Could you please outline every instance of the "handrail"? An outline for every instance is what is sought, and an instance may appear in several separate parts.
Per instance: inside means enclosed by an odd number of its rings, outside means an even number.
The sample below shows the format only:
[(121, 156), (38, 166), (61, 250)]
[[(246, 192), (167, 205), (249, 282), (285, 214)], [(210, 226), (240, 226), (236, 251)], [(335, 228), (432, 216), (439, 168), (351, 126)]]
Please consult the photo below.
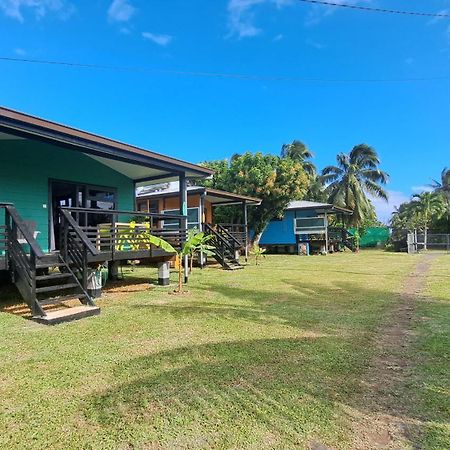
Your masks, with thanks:
[(229, 250), (233, 251), (235, 250), (233, 246), (231, 246), (229, 242), (212, 227), (209, 224), (205, 223), (206, 230), (207, 230), (210, 232), (217, 238), (221, 241), (222, 245), (223, 245), (227, 246)]
[(225, 228), (219, 224), (215, 225), (230, 238), (238, 245), (240, 246), (243, 244), (238, 240)]
[(99, 255), (99, 253), (95, 247), (90, 240), (89, 240), (84, 232), (73, 218), (69, 212), (64, 208), (61, 208), (61, 212), (66, 220), (67, 220), (74, 230), (77, 235), (85, 246), (93, 256)]
[(41, 258), (45, 255), (36, 239), (34, 237), (24, 222), (21, 218), (14, 206), (15, 205), (9, 204), (0, 204), (0, 207), (5, 208), (13, 220), (15, 224), (20, 231), (23, 237), (26, 241), (30, 248), (37, 258)]
[(183, 219), (187, 218), (187, 215), (165, 214), (161, 214), (149, 213), (137, 211), (115, 210), (106, 210), (89, 208), (73, 207), (62, 207), (59, 209), (71, 212), (90, 213), (108, 215), (131, 215), (163, 219)]

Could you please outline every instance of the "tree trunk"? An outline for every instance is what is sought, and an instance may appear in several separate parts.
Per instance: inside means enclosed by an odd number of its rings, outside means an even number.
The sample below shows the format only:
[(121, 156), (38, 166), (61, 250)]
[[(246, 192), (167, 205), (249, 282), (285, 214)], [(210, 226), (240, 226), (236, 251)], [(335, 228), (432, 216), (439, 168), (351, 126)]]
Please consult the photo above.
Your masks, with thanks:
[(192, 254), (190, 260), (190, 266), (189, 273), (192, 273), (193, 269), (193, 266), (194, 254)]
[(427, 250), (427, 243), (428, 239), (427, 236), (428, 232), (428, 228), (427, 225), (425, 225), (424, 230), (424, 250)]
[(256, 245), (256, 246), (260, 244), (259, 243), (263, 233), (263, 231), (255, 233), (251, 241), (251, 245), (252, 247)]
[(183, 273), (182, 258), (183, 257), (179, 256), (179, 260), (178, 283), (178, 292), (180, 293), (182, 292), (183, 284)]

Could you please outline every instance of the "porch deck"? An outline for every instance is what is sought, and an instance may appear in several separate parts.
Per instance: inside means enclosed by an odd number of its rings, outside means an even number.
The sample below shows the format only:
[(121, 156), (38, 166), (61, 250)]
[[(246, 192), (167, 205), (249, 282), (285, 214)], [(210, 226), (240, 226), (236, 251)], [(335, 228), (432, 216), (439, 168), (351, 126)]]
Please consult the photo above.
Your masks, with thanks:
[[(100, 263), (108, 263), (126, 260), (142, 260), (162, 263), (174, 258), (175, 252), (166, 251), (156, 245), (153, 238), (158, 237), (170, 243), (176, 252), (182, 246), (186, 236), (186, 216), (149, 214), (132, 211), (106, 210), (83, 208), (61, 208), (58, 217), (59, 247), (56, 251), (44, 252), (14, 206), (10, 204), (0, 204), (0, 210), (5, 210), (4, 223), (0, 229), (0, 270), (8, 270), (12, 280), (31, 309), (33, 318), (40, 323), (51, 324), (99, 314), (88, 288), (88, 282), (92, 267)], [(48, 312), (44, 307), (48, 305), (61, 305), (64, 301), (78, 299), (83, 305), (77, 309), (71, 308)], [(165, 229), (163, 222), (167, 217), (172, 221), (170, 230)], [(178, 227), (173, 226), (173, 220), (178, 220)], [(58, 269), (49, 272), (50, 267)]]

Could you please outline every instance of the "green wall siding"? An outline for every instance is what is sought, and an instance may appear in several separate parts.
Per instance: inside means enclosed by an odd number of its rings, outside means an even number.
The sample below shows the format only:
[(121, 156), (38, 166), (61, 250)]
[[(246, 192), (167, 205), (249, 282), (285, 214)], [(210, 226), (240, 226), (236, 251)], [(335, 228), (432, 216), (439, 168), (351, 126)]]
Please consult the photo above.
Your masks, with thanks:
[(49, 179), (55, 179), (116, 188), (118, 193), (118, 208), (125, 210), (134, 210), (134, 184), (132, 180), (125, 176), (81, 153), (42, 143), (25, 140), (0, 140), (0, 202), (7, 202), (14, 203), (23, 219), (35, 221), (40, 232), (38, 240), (44, 250), (48, 251), (49, 191)]

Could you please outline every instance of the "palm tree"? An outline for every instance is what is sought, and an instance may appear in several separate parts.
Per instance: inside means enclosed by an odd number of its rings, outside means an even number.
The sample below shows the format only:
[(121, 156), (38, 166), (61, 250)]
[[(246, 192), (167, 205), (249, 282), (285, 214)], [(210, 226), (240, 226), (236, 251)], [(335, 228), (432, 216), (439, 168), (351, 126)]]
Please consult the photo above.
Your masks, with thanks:
[(327, 203), (328, 199), (328, 195), (326, 191), (326, 186), (324, 185), (323, 178), (319, 175), (316, 174), (310, 177), (308, 189), (306, 194), (305, 199), (312, 201)]
[(430, 224), (434, 218), (439, 217), (443, 212), (443, 205), (442, 200), (439, 195), (433, 192), (424, 192), (422, 193), (413, 195), (411, 205), (413, 209), (419, 218), (422, 225), (424, 229), (424, 250), (427, 250), (428, 233), (428, 229)]
[(293, 160), (301, 163), (306, 173), (313, 177), (316, 173), (316, 168), (314, 164), (309, 160), (313, 158), (314, 154), (308, 149), (304, 143), (298, 140), (294, 140), (291, 144), (282, 144), (281, 155), (282, 158), (289, 158)]
[(441, 171), (441, 180), (433, 180), (433, 182), (430, 186), (434, 189), (434, 192), (441, 194), (443, 197), (447, 207), (447, 221), (449, 221), (450, 215), (450, 169), (446, 167)]
[(353, 214), (350, 219), (351, 224), (357, 226), (361, 225), (365, 220), (372, 217), (374, 213), (374, 208), (368, 196), (384, 199), (388, 201), (388, 193), (381, 187), (389, 181), (389, 175), (385, 172), (379, 169), (380, 162), (377, 153), (375, 149), (365, 144), (361, 144), (354, 147), (349, 154), (341, 153), (337, 155), (337, 165), (325, 167), (322, 172), (322, 176), (326, 185), (329, 196), (329, 202), (341, 207), (345, 207), (352, 210)]

